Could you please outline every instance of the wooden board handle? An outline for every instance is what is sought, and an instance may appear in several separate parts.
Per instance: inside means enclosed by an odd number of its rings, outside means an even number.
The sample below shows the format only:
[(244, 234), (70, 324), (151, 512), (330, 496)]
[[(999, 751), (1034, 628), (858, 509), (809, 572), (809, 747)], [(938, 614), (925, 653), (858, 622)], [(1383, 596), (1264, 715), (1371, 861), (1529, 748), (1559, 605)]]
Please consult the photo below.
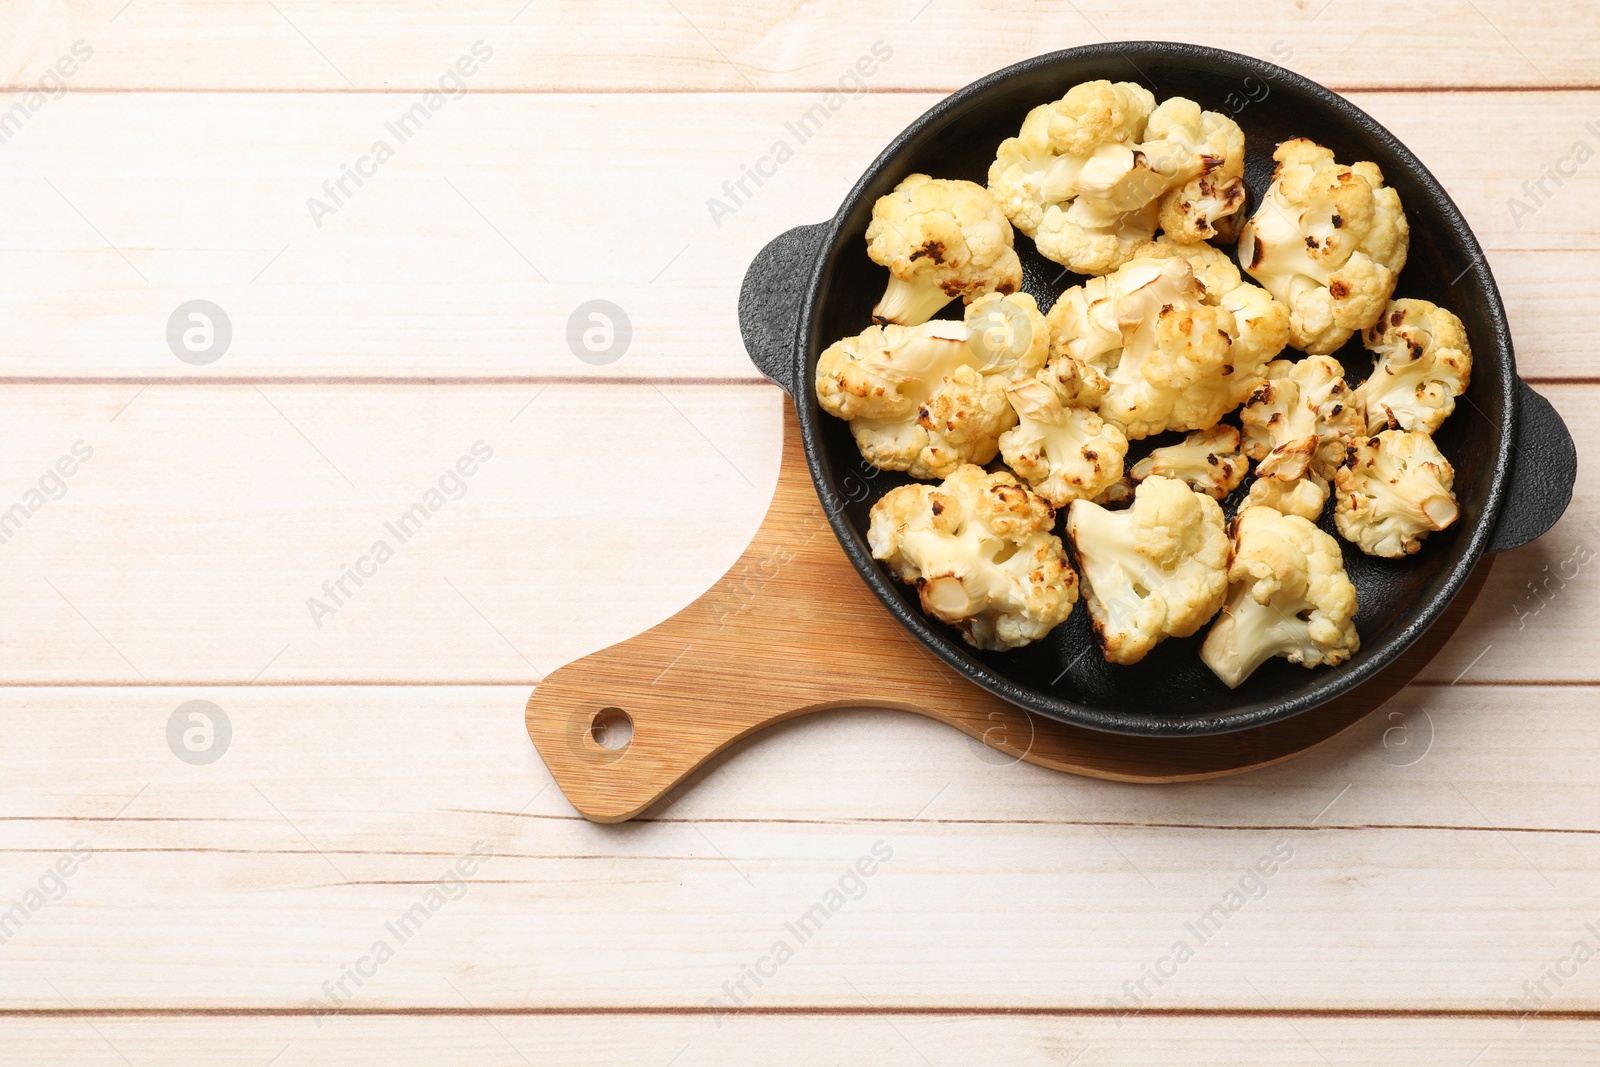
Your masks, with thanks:
[[(866, 587), (839, 546), (812, 487), (791, 402), (786, 401), (783, 461), (773, 503), (753, 541), (730, 571), (694, 603), (645, 633), (561, 667), (542, 682), (527, 701), (527, 731), (561, 789), (579, 813), (596, 822), (621, 822), (643, 811), (717, 754), (768, 725), (810, 712), (851, 706), (903, 709), (944, 721), (1000, 751), (1050, 768), (1096, 777), (1138, 782), (1168, 782), (1220, 776), (1274, 763), (1320, 744), (1382, 704), (1415, 676), (1454, 630), (1488, 574), (1486, 560), (1445, 615), (1391, 669), (1349, 694), (1289, 721), (1235, 734), (1183, 739), (1136, 738), (1100, 733), (1031, 715), (967, 681), (909, 634)], [(608, 749), (595, 740), (595, 726), (614, 708), (632, 720), (632, 738), (624, 748)]]

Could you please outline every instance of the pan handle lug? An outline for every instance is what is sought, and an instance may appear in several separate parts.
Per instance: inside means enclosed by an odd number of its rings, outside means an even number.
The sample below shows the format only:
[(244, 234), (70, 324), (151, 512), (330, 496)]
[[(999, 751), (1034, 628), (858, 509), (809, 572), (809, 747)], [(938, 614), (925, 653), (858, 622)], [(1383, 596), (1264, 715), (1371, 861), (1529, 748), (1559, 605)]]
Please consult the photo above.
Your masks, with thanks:
[(1561, 517), (1572, 498), (1577, 472), (1577, 457), (1570, 431), (1549, 401), (1519, 378), (1512, 478), (1487, 550), (1498, 553), (1526, 545), (1549, 531)]
[(791, 228), (767, 244), (753, 260), (745, 275), (739, 298), (739, 319), (741, 332), (748, 354), (759, 370), (793, 397), (801, 395), (794, 380), (798, 323), (814, 263), (832, 224), (821, 223)]

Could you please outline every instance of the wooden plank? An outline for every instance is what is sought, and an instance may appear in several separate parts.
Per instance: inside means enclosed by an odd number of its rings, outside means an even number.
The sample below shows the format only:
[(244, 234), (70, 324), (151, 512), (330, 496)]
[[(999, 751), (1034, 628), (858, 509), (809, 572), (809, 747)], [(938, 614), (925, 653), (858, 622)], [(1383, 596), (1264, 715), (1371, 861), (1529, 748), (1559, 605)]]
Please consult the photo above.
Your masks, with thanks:
[[(578, 821), (519, 727), (523, 691), (517, 686), (55, 687), (7, 690), (1, 706), (15, 726), (16, 746), (35, 758), (0, 783), (0, 821), (6, 850), (67, 848), (63, 834), (94, 830), (94, 847), (307, 855), (308, 843), (248, 786), (255, 781), (322, 848), (359, 856), (443, 854), (456, 842), (509, 833), (515, 843), (628, 846), (654, 830), (570, 828), (545, 841), (546, 824)], [(1244, 776), (1156, 788), (1084, 779), (1036, 768), (972, 743), (953, 729), (901, 712), (862, 710), (818, 713), (763, 732), (643, 818), (639, 825), (816, 823), (855, 833), (908, 825), (970, 827), (993, 823), (1144, 831), (1185, 830), (1237, 834), (1377, 829), (1592, 834), (1600, 830), (1600, 788), (1589, 775), (1600, 741), (1585, 715), (1588, 688), (1415, 686), (1376, 717), (1306, 757)], [(219, 704), (232, 724), (233, 740), (210, 770), (181, 764), (164, 748), (168, 720), (191, 699)], [(1506, 706), (1515, 705), (1517, 730), (1506, 729)], [(137, 794), (140, 800), (113, 824), (110, 819)]]
[[(10, 609), (0, 621), (0, 678), (9, 683), (531, 682), (554, 667), (643, 631), (707, 590), (747, 546), (770, 502), (779, 460), (781, 394), (772, 387), (534, 386), (155, 386), (27, 386), (0, 391), (0, 503), (44, 506), (5, 525), (0, 593)], [(1512, 607), (1543, 568), (1595, 543), (1596, 471), (1585, 464), (1571, 512), (1545, 540), (1504, 557), (1483, 597), (1429, 679), (1449, 682), (1491, 643), (1466, 680), (1596, 681), (1596, 633), (1586, 624), (1596, 567), (1580, 567), (1569, 589), (1525, 622)], [(480, 440), (495, 453), (429, 519), (425, 532), (389, 530)], [(1586, 456), (1600, 449), (1600, 417), (1589, 386), (1547, 386)], [(65, 479), (45, 476), (80, 440), (94, 455)], [(377, 576), (325, 591), (356, 563)], [(395, 558), (362, 562), (382, 540)]]
[(1066, 1064), (1078, 1055), (1084, 1065), (1142, 1067), (1183, 1049), (1183, 1062), (1194, 1067), (1324, 1067), (1328, 1064), (1401, 1063), (1418, 1067), (1568, 1067), (1593, 1055), (1593, 1023), (1571, 1020), (1530, 1020), (1521, 1030), (1503, 1021), (1467, 1018), (1373, 1019), (1262, 1017), (1108, 1019), (1036, 1016), (979, 1017), (842, 1015), (788, 1017), (740, 1016), (718, 1027), (707, 1017), (596, 1016), (423, 1018), (399, 1016), (337, 1018), (318, 1028), (304, 1018), (6, 1020), (0, 1026), (7, 1045), (0, 1062), (34, 1065), (121, 1063), (222, 1062), (308, 1064), (375, 1062), (400, 1067), (467, 1061), (487, 1067), (521, 1067), (527, 1063), (603, 1067), (680, 1063), (805, 1065), (856, 1062), (867, 1056), (888, 1067), (996, 1063), (1033, 1067)]
[[(6, 144), (0, 192), (9, 208), (0, 273), (0, 319), (7, 323), (0, 376), (14, 379), (404, 377), (756, 378), (739, 340), (735, 296), (747, 265), (766, 241), (790, 226), (826, 218), (889, 139), (939, 97), (932, 94), (873, 94), (848, 103), (733, 215), (714, 218), (706, 203), (766, 152), (815, 94), (471, 96), (451, 104), (403, 145), (387, 129), (410, 103), (392, 95), (71, 95), (52, 103)], [(1588, 326), (1600, 270), (1600, 225), (1584, 206), (1600, 197), (1600, 168), (1588, 166), (1535, 200), (1523, 189), (1581, 139), (1600, 145), (1584, 125), (1600, 116), (1600, 93), (1356, 94), (1434, 169), (1477, 230), (1506, 293), (1523, 373), (1535, 377), (1600, 376)], [(186, 363), (168, 344), (168, 323), (178, 307), (197, 298), (218, 303), (232, 322), (231, 346), (209, 365)], [(590, 300), (613, 301), (631, 320), (631, 343), (610, 363), (587, 363), (568, 342), (569, 319)], [(395, 156), (315, 221), (307, 201), (335, 204), (323, 186), (363, 159), (380, 137), (395, 146)], [(647, 181), (636, 166), (597, 166), (596, 139), (649, 162)], [(1506, 163), (1486, 168), (1485, 153)]]
[(71, 81), (73, 88), (160, 89), (385, 89), (430, 87), (470, 43), (484, 39), (496, 52), (475, 83), (484, 88), (531, 91), (583, 88), (742, 91), (832, 85), (877, 40), (893, 48), (892, 60), (871, 80), (875, 88), (952, 88), (1027, 56), (1076, 45), (1156, 37), (1211, 45), (1272, 59), (1335, 86), (1590, 85), (1600, 53), (1579, 9), (1543, 0), (1508, 11), (1430, 0), (1398, 10), (1377, 0), (1352, 0), (1330, 14), (1318, 1), (1192, 4), (1162, 12), (1159, 28), (1133, 11), (1106, 1), (1061, 7), (1027, 2), (906, 1), (862, 9), (845, 3), (731, 6), (700, 0), (646, 6), (615, 0), (598, 3), (415, 0), (384, 5), (382, 16), (324, 0), (292, 0), (274, 5), (166, 0), (106, 0), (64, 8), (44, 0), (11, 3), (0, 27), (0, 64), (15, 86), (33, 84), (77, 38), (92, 44), (94, 56)]
[[(775, 388), (423, 387), (156, 386), (34, 387), (4, 390), (6, 505), (43, 506), (9, 522), (0, 592), (11, 606), (0, 629), (0, 661), (11, 680), (58, 681), (63, 673), (122, 683), (167, 680), (414, 679), (425, 661), (454, 677), (530, 683), (555, 665), (626, 636), (696, 597), (737, 558), (765, 512), (778, 465), (780, 396)], [(44, 477), (79, 441), (94, 454), (70, 478)], [(346, 567), (366, 572), (361, 585), (344, 575)]]
[[(52, 979), (76, 1008), (303, 1008), (383, 939), (394, 955), (339, 999), (364, 1010), (457, 1004), (443, 974), (475, 1008), (702, 1007), (784, 938), (795, 952), (752, 1001), (763, 1009), (806, 1007), (1103, 1009), (1183, 939), (1194, 955), (1139, 1003), (1156, 1009), (1501, 1011), (1589, 931), (1600, 842), (1594, 817), (1592, 695), (1586, 690), (1417, 689), (1411, 715), (1431, 714), (1436, 741), (1422, 759), (1403, 767), (1372, 733), (1255, 777), (1158, 790), (1112, 785), (976, 758), (963, 737), (911, 718), (842, 714), (796, 724), (710, 775), (662, 820), (602, 828), (571, 817), (521, 733), (519, 694), (511, 689), (270, 688), (7, 691), (1, 698), (18, 763), (0, 786), (1, 900), (9, 908), (75, 847), (88, 854), (55, 898), (9, 933), (0, 999), (10, 1009), (61, 1009)], [(197, 767), (168, 752), (167, 724), (178, 706), (198, 698), (224, 709), (232, 735), (219, 760)], [(473, 848), (494, 851), (403, 939), (388, 928)], [(876, 848), (877, 856), (819, 929), (788, 930)], [(1591, 1009), (1598, 978), (1585, 970), (1538, 1002), (1549, 1010)], [(1251, 898), (1199, 933), (1186, 927), (1240, 887)]]

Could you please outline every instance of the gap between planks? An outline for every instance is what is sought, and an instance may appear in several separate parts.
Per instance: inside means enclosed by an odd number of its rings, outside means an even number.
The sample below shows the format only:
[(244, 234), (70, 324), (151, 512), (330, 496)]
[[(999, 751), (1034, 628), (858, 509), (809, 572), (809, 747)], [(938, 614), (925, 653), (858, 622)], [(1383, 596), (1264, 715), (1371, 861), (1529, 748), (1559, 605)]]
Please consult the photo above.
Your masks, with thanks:
[[(232, 688), (267, 690), (281, 688), (340, 687), (346, 688), (401, 687), (454, 689), (461, 688), (509, 688), (530, 691), (538, 685), (536, 681), (508, 682), (503, 680), (439, 679), (305, 679), (276, 681), (265, 683), (248, 679), (218, 679), (71, 680), (22, 678), (0, 680), (0, 688), (48, 688), (52, 689), (101, 688), (149, 689), (154, 688), (192, 688), (199, 689)], [(1600, 679), (1582, 680), (1490, 679), (1486, 680), (1414, 680), (1406, 687), (1448, 688), (1452, 687), (1517, 688), (1600, 688)]]
[[(837, 84), (821, 84), (808, 86), (747, 87), (743, 88), (662, 86), (657, 87), (581, 86), (490, 87), (470, 89), (471, 95), (498, 96), (657, 95), (714, 95), (737, 96), (764, 95), (816, 95), (838, 92)], [(66, 95), (424, 95), (438, 91), (436, 86), (411, 87), (129, 87), (103, 86), (66, 87)], [(1325, 86), (1338, 94), (1545, 93), (1579, 93), (1600, 91), (1600, 83), (1556, 84), (1533, 83), (1496, 85), (1471, 84), (1451, 85), (1431, 85)], [(895, 86), (869, 88), (858, 95), (950, 95), (965, 87)], [(0, 85), (0, 94), (17, 94), (37, 91), (37, 85)]]
[[(1424, 1019), (1519, 1020), (1530, 1013), (1515, 1009), (1398, 1008), (1320, 1008), (1316, 1007), (1246, 1008), (1208, 1007), (1147, 1007), (1131, 1012), (1115, 1007), (1075, 1006), (1014, 1008), (999, 1006), (897, 1006), (891, 1005), (835, 1006), (830, 1005), (748, 1006), (735, 1010), (690, 1006), (634, 1005), (622, 1006), (598, 1005), (594, 1006), (461, 1007), (423, 1006), (406, 1008), (344, 1007), (330, 1013), (318, 1008), (258, 1007), (42, 1008), (38, 1009), (0, 1008), (0, 1018), (43, 1019), (122, 1018), (299, 1018), (326, 1014), (374, 1017), (543, 1017), (640, 1016), (713, 1017), (719, 1014), (782, 1017), (952, 1017), (1120, 1018), (1125, 1017), (1188, 1018), (1239, 1018)], [(1568, 1021), (1600, 1021), (1600, 1009), (1543, 1009), (1534, 1014), (1541, 1020)]]
[[(867, 816), (853, 818), (739, 817), (698, 816), (694, 817), (637, 817), (631, 824), (783, 826), (1036, 826), (1060, 828), (1229, 832), (1322, 833), (1331, 832), (1388, 831), (1544, 835), (1600, 835), (1600, 828), (1361, 823), (1257, 824), (1188, 823), (1153, 821), (1017, 818), (935, 818)], [(146, 847), (96, 847), (95, 854), (210, 854), (263, 856), (316, 855), (404, 857), (454, 857), (459, 853), (436, 850), (324, 848), (307, 849), (154, 846)], [(48, 816), (0, 816), (0, 827), (9, 822), (125, 823), (130, 824), (186, 824), (198, 822), (246, 822), (272, 824), (270, 819), (237, 820), (225, 818), (198, 819), (181, 817)], [(496, 858), (527, 860), (618, 860), (616, 853), (528, 853), (496, 852)], [(589, 822), (583, 816), (541, 813), (483, 812), (485, 816), (579, 823)], [(627, 860), (686, 862), (725, 862), (721, 856), (627, 854)], [(53, 855), (73, 852), (72, 847), (0, 847), (0, 855)], [(343, 886), (380, 884), (433, 885), (437, 879), (395, 881), (349, 881), (330, 884)], [(531, 879), (490, 880), (476, 879), (473, 884), (530, 884)], [(461, 814), (463, 809), (442, 809), (445, 814)]]
[[(0, 386), (119, 386), (123, 385), (223, 387), (227, 386), (292, 385), (333, 386), (356, 385), (418, 387), (550, 386), (689, 387), (776, 387), (775, 383), (762, 376), (612, 376), (590, 375), (378, 376), (351, 375), (245, 376), (0, 376)], [(1600, 386), (1600, 376), (1521, 375), (1529, 385)]]

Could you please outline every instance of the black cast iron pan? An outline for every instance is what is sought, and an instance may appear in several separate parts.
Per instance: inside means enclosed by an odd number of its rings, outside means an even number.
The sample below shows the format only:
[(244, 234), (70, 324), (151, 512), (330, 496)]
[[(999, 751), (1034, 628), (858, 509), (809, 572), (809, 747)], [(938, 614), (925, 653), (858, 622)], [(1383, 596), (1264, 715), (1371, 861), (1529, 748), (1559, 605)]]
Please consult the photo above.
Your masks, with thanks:
[[(1502, 301), (1480, 248), (1454, 203), (1424, 166), (1382, 126), (1342, 97), (1288, 70), (1242, 55), (1182, 43), (1128, 42), (1076, 48), (1028, 60), (989, 76), (941, 101), (896, 138), (855, 185), (833, 220), (788, 231), (759, 253), (744, 282), (739, 309), (745, 344), (758, 368), (793, 396), (818, 496), (848, 557), (888, 609), (936, 654), (978, 684), (1023, 708), (1081, 726), (1124, 734), (1178, 736), (1236, 731), (1284, 719), (1317, 706), (1377, 674), (1434, 622), (1458, 591), (1482, 553), (1516, 548), (1544, 534), (1564, 512), (1576, 477), (1576, 454), (1566, 427), (1547, 401), (1519, 379)], [(1400, 195), (1411, 224), (1411, 251), (1395, 295), (1432, 300), (1461, 316), (1475, 356), (1470, 388), (1434, 439), (1455, 468), (1461, 516), (1452, 528), (1427, 538), (1420, 553), (1401, 561), (1372, 558), (1340, 539), (1359, 602), (1360, 653), (1340, 668), (1311, 670), (1274, 659), (1231, 692), (1197, 658), (1203, 635), (1165, 641), (1137, 666), (1108, 665), (1096, 649), (1083, 604), (1045, 640), (1008, 653), (975, 651), (952, 629), (923, 615), (913, 589), (894, 580), (871, 556), (865, 538), (871, 505), (905, 478), (864, 464), (845, 423), (819, 411), (813, 389), (815, 363), (827, 344), (865, 328), (888, 275), (866, 256), (864, 235), (874, 202), (912, 172), (984, 182), (999, 141), (1016, 132), (1029, 108), (1058, 98), (1075, 83), (1098, 78), (1141, 81), (1161, 100), (1178, 94), (1233, 116), (1246, 133), (1252, 208), (1269, 183), (1277, 143), (1305, 135), (1333, 149), (1339, 161), (1374, 160)], [(1046, 311), (1061, 291), (1084, 280), (1036, 254), (1028, 237), (1016, 235), (1028, 291)], [(1357, 337), (1336, 355), (1353, 383), (1365, 378), (1373, 364)], [(1127, 462), (1167, 439), (1136, 442)], [(1231, 516), (1243, 489), (1224, 508)], [(1322, 524), (1333, 533), (1330, 507)], [(959, 300), (944, 314), (960, 316)]]

